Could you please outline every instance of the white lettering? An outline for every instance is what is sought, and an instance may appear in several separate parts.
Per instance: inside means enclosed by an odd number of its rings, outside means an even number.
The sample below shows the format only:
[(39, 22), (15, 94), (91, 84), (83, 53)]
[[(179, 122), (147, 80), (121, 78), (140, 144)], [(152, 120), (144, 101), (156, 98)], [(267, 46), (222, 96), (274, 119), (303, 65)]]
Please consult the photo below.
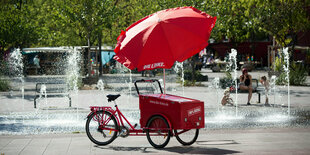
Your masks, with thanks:
[(144, 65), (143, 69), (145, 70), (146, 69), (153, 69), (159, 67), (164, 67), (165, 66), (163, 62), (159, 62), (157, 63), (156, 63)]
[(149, 69), (150, 67), (150, 65), (144, 65), (143, 69)]
[(150, 104), (151, 103), (164, 106), (169, 106), (169, 104), (167, 103), (165, 103), (157, 101), (150, 100)]
[(188, 110), (188, 116), (196, 115), (197, 114), (201, 112), (201, 107), (199, 106), (200, 107), (196, 107), (192, 109)]

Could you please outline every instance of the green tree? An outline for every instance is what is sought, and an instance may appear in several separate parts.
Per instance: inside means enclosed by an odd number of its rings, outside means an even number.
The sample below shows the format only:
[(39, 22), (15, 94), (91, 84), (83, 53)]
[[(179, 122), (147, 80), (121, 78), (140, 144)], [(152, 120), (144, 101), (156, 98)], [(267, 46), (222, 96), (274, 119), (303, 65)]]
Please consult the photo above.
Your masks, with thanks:
[(249, 40), (253, 40), (258, 37), (263, 36), (263, 32), (258, 29), (255, 20), (256, 15), (254, 10), (255, 8), (252, 0), (241, 0), (237, 1), (225, 0), (211, 0), (205, 2), (204, 10), (208, 13), (213, 16), (217, 16), (217, 22), (210, 37), (219, 41), (223, 40), (225, 36), (233, 43), (236, 45), (241, 42)]
[(72, 0), (35, 0), (2, 0), (0, 3), (0, 49), (2, 51), (12, 47), (51, 46), (57, 46), (100, 45), (104, 43), (108, 45), (115, 45), (118, 36), (121, 30), (125, 30), (129, 25), (142, 18), (157, 11), (170, 8), (185, 6), (193, 6), (213, 16), (217, 16), (217, 22), (210, 37), (221, 41), (225, 36), (236, 45), (241, 42), (255, 40), (266, 37), (266, 34), (273, 36), (281, 46), (295, 45), (297, 40), (296, 36), (297, 32), (309, 30), (309, 21), (306, 10), (309, 6), (309, 0), (241, 0), (237, 1), (225, 0), (191, 0), (187, 1), (181, 0), (155, 0), (151, 1), (139, 0)]
[(268, 1), (262, 0), (253, 0), (256, 11), (256, 17), (254, 18), (258, 27), (257, 27), (270, 35), (274, 37), (278, 44), (284, 47), (289, 45), (290, 43), (294, 46), (297, 40), (297, 33), (304, 31), (309, 30), (310, 26), (309, 15), (307, 15), (306, 10), (310, 3), (308, 0), (266, 0)]
[(17, 1), (18, 0), (12, 1), (5, 0), (0, 2), (0, 45), (1, 51), (8, 49), (10, 47), (25, 47), (37, 42), (38, 34), (37, 30), (36, 32), (37, 25), (33, 23), (31, 23), (33, 15), (35, 14), (35, 10), (33, 6), (33, 2), (31, 1), (25, 1), (21, 0)]

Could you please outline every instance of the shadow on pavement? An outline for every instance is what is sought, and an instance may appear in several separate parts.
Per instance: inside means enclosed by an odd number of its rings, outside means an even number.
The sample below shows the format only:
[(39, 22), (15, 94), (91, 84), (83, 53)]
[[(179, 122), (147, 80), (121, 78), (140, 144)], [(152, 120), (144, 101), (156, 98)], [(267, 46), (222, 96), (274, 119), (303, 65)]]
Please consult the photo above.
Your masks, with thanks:
[(163, 150), (176, 153), (185, 154), (229, 154), (240, 153), (242, 152), (231, 150), (217, 148), (203, 147), (201, 147), (187, 146), (181, 146), (179, 147), (175, 147), (167, 148), (163, 149)]
[[(115, 151), (138, 151), (142, 153), (164, 153), (165, 151), (170, 152), (184, 154), (229, 154), (242, 153), (238, 151), (224, 149), (214, 148), (203, 147), (187, 146), (172, 147), (168, 147), (161, 149), (155, 149), (152, 147), (118, 147), (110, 146), (112, 147), (94, 146), (101, 149), (107, 149)], [(160, 152), (157, 152), (158, 151)]]
[(199, 145), (227, 145), (236, 144), (240, 144), (238, 143), (233, 140), (210, 140), (208, 141), (197, 141), (195, 142)]
[(95, 145), (94, 147), (102, 149), (106, 149), (116, 151), (138, 151), (144, 153), (156, 153), (153, 151), (148, 151), (147, 149), (153, 148), (151, 147), (122, 147), (110, 146), (108, 147)]

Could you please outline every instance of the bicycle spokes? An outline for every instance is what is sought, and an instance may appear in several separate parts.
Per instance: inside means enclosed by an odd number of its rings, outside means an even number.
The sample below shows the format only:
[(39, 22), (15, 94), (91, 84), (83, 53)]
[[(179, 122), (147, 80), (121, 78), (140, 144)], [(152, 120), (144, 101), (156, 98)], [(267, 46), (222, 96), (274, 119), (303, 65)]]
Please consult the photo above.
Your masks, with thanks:
[(167, 123), (166, 119), (160, 116), (154, 116), (148, 121), (147, 126), (148, 128), (146, 134), (147, 134), (147, 138), (151, 145), (156, 148), (161, 148), (165, 147), (168, 143), (170, 139), (170, 133), (169, 128), (170, 128), (168, 123)]
[(106, 145), (110, 143), (117, 137), (118, 127), (117, 122), (115, 118), (111, 113), (104, 111), (98, 111), (100, 112), (93, 113), (90, 115), (86, 123), (86, 130), (87, 134), (91, 141), (92, 141), (96, 144), (101, 145)]

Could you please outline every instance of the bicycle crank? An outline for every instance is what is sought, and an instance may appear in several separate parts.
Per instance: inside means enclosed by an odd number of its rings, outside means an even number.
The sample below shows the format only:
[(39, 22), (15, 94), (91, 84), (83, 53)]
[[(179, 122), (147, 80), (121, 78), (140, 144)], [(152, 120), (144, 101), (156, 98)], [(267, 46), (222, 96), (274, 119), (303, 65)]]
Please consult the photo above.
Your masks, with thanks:
[(125, 126), (121, 126), (120, 129), (121, 132), (119, 133), (121, 134), (117, 135), (123, 138), (125, 138), (129, 136), (129, 128)]

